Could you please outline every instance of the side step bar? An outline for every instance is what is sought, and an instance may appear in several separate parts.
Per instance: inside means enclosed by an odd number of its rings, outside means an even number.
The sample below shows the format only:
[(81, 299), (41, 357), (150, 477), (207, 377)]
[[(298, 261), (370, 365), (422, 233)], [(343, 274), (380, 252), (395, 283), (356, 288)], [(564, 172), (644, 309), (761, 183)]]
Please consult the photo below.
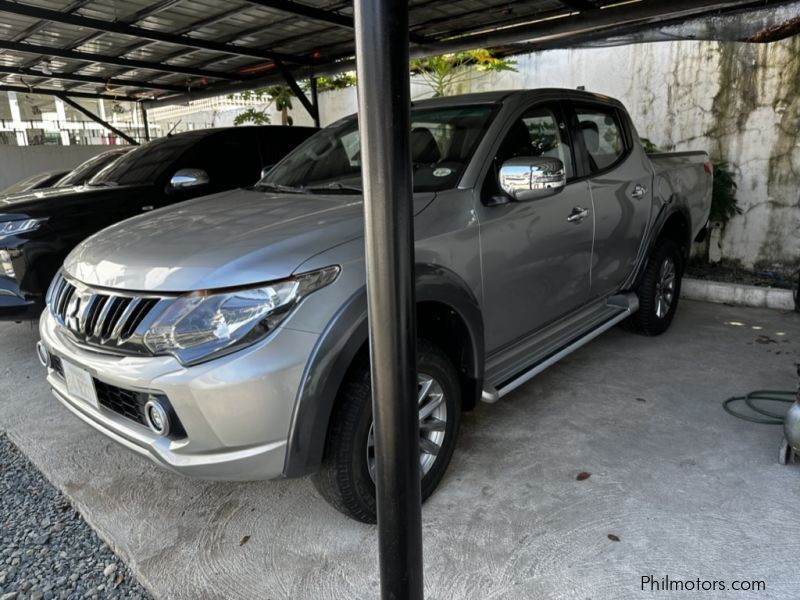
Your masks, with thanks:
[(614, 316), (582, 337), (572, 342), (563, 348), (532, 367), (498, 389), (492, 386), (482, 391), (481, 401), (488, 403), (494, 403), (504, 396), (527, 382), (540, 373), (560, 360), (583, 346), (637, 311), (639, 306), (638, 298), (634, 292), (610, 297), (607, 301), (607, 305), (612, 308), (620, 308), (622, 312)]

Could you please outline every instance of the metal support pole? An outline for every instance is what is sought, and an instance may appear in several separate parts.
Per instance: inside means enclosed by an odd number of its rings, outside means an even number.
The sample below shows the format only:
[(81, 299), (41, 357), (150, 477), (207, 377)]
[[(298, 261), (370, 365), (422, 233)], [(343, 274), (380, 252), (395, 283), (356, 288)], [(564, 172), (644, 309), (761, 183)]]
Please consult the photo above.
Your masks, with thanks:
[(143, 124), (144, 134), (145, 141), (150, 141), (150, 135), (148, 119), (148, 113), (146, 108), (144, 104), (140, 102), (139, 106), (140, 106), (142, 120)]
[(314, 113), (313, 118), (315, 127), (320, 127), (319, 107), (318, 98), (317, 77), (310, 77), (310, 83), (311, 103), (314, 108)]
[(420, 469), (415, 334), (414, 248), (410, 141), (410, 110), (408, 0), (354, 0), (360, 138), (364, 197), (367, 291), (376, 451), (376, 482), (381, 590), (383, 600), (420, 600), (423, 596)]
[(318, 121), (318, 114), (315, 105), (310, 101), (301, 88), (292, 74), (281, 61), (276, 60), (274, 63), (294, 95), (300, 102), (315, 122)]
[(67, 96), (62, 94), (57, 94), (57, 97), (70, 106), (106, 128), (127, 141), (129, 143), (133, 145), (139, 145), (139, 142), (133, 138), (99, 117), (84, 107)]

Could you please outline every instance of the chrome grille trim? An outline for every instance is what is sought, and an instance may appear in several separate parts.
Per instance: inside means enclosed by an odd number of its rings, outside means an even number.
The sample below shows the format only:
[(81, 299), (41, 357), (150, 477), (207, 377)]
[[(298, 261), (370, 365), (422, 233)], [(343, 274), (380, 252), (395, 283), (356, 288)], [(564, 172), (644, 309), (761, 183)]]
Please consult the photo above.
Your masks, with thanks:
[(174, 296), (168, 296), (92, 288), (58, 273), (52, 288), (53, 292), (48, 308), (58, 323), (75, 343), (95, 347), (122, 354), (149, 354), (143, 343), (142, 338), (152, 322), (174, 300)]

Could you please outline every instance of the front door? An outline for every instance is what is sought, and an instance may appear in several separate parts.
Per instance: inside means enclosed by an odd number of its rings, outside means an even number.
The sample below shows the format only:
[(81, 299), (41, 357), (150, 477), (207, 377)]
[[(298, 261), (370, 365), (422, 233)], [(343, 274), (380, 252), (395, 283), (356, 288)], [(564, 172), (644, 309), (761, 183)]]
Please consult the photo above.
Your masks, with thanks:
[[(588, 181), (577, 181), (574, 156), (568, 125), (559, 103), (534, 106), (524, 111), (510, 126), (497, 150), (493, 168), (489, 170), (482, 191), (483, 201), (479, 209), (484, 301), (484, 315), (486, 350), (491, 352), (533, 332), (586, 303), (589, 296), (590, 279), (589, 275), (593, 236), (593, 215)], [(502, 193), (497, 182), (497, 171), (504, 161), (525, 156), (546, 156), (559, 158), (565, 166), (569, 183), (561, 192), (549, 197), (525, 202), (497, 203), (496, 198)], [(567, 220), (570, 216), (584, 211), (583, 218)]]

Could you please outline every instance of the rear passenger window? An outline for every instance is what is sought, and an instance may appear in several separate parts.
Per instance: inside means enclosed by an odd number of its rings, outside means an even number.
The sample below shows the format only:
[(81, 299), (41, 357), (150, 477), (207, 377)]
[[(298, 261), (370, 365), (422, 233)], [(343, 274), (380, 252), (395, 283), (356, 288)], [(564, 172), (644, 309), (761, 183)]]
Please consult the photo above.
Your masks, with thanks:
[(588, 154), (591, 171), (596, 172), (607, 169), (619, 160), (626, 152), (622, 129), (614, 109), (594, 108), (590, 109), (578, 108), (576, 110), (580, 131)]

